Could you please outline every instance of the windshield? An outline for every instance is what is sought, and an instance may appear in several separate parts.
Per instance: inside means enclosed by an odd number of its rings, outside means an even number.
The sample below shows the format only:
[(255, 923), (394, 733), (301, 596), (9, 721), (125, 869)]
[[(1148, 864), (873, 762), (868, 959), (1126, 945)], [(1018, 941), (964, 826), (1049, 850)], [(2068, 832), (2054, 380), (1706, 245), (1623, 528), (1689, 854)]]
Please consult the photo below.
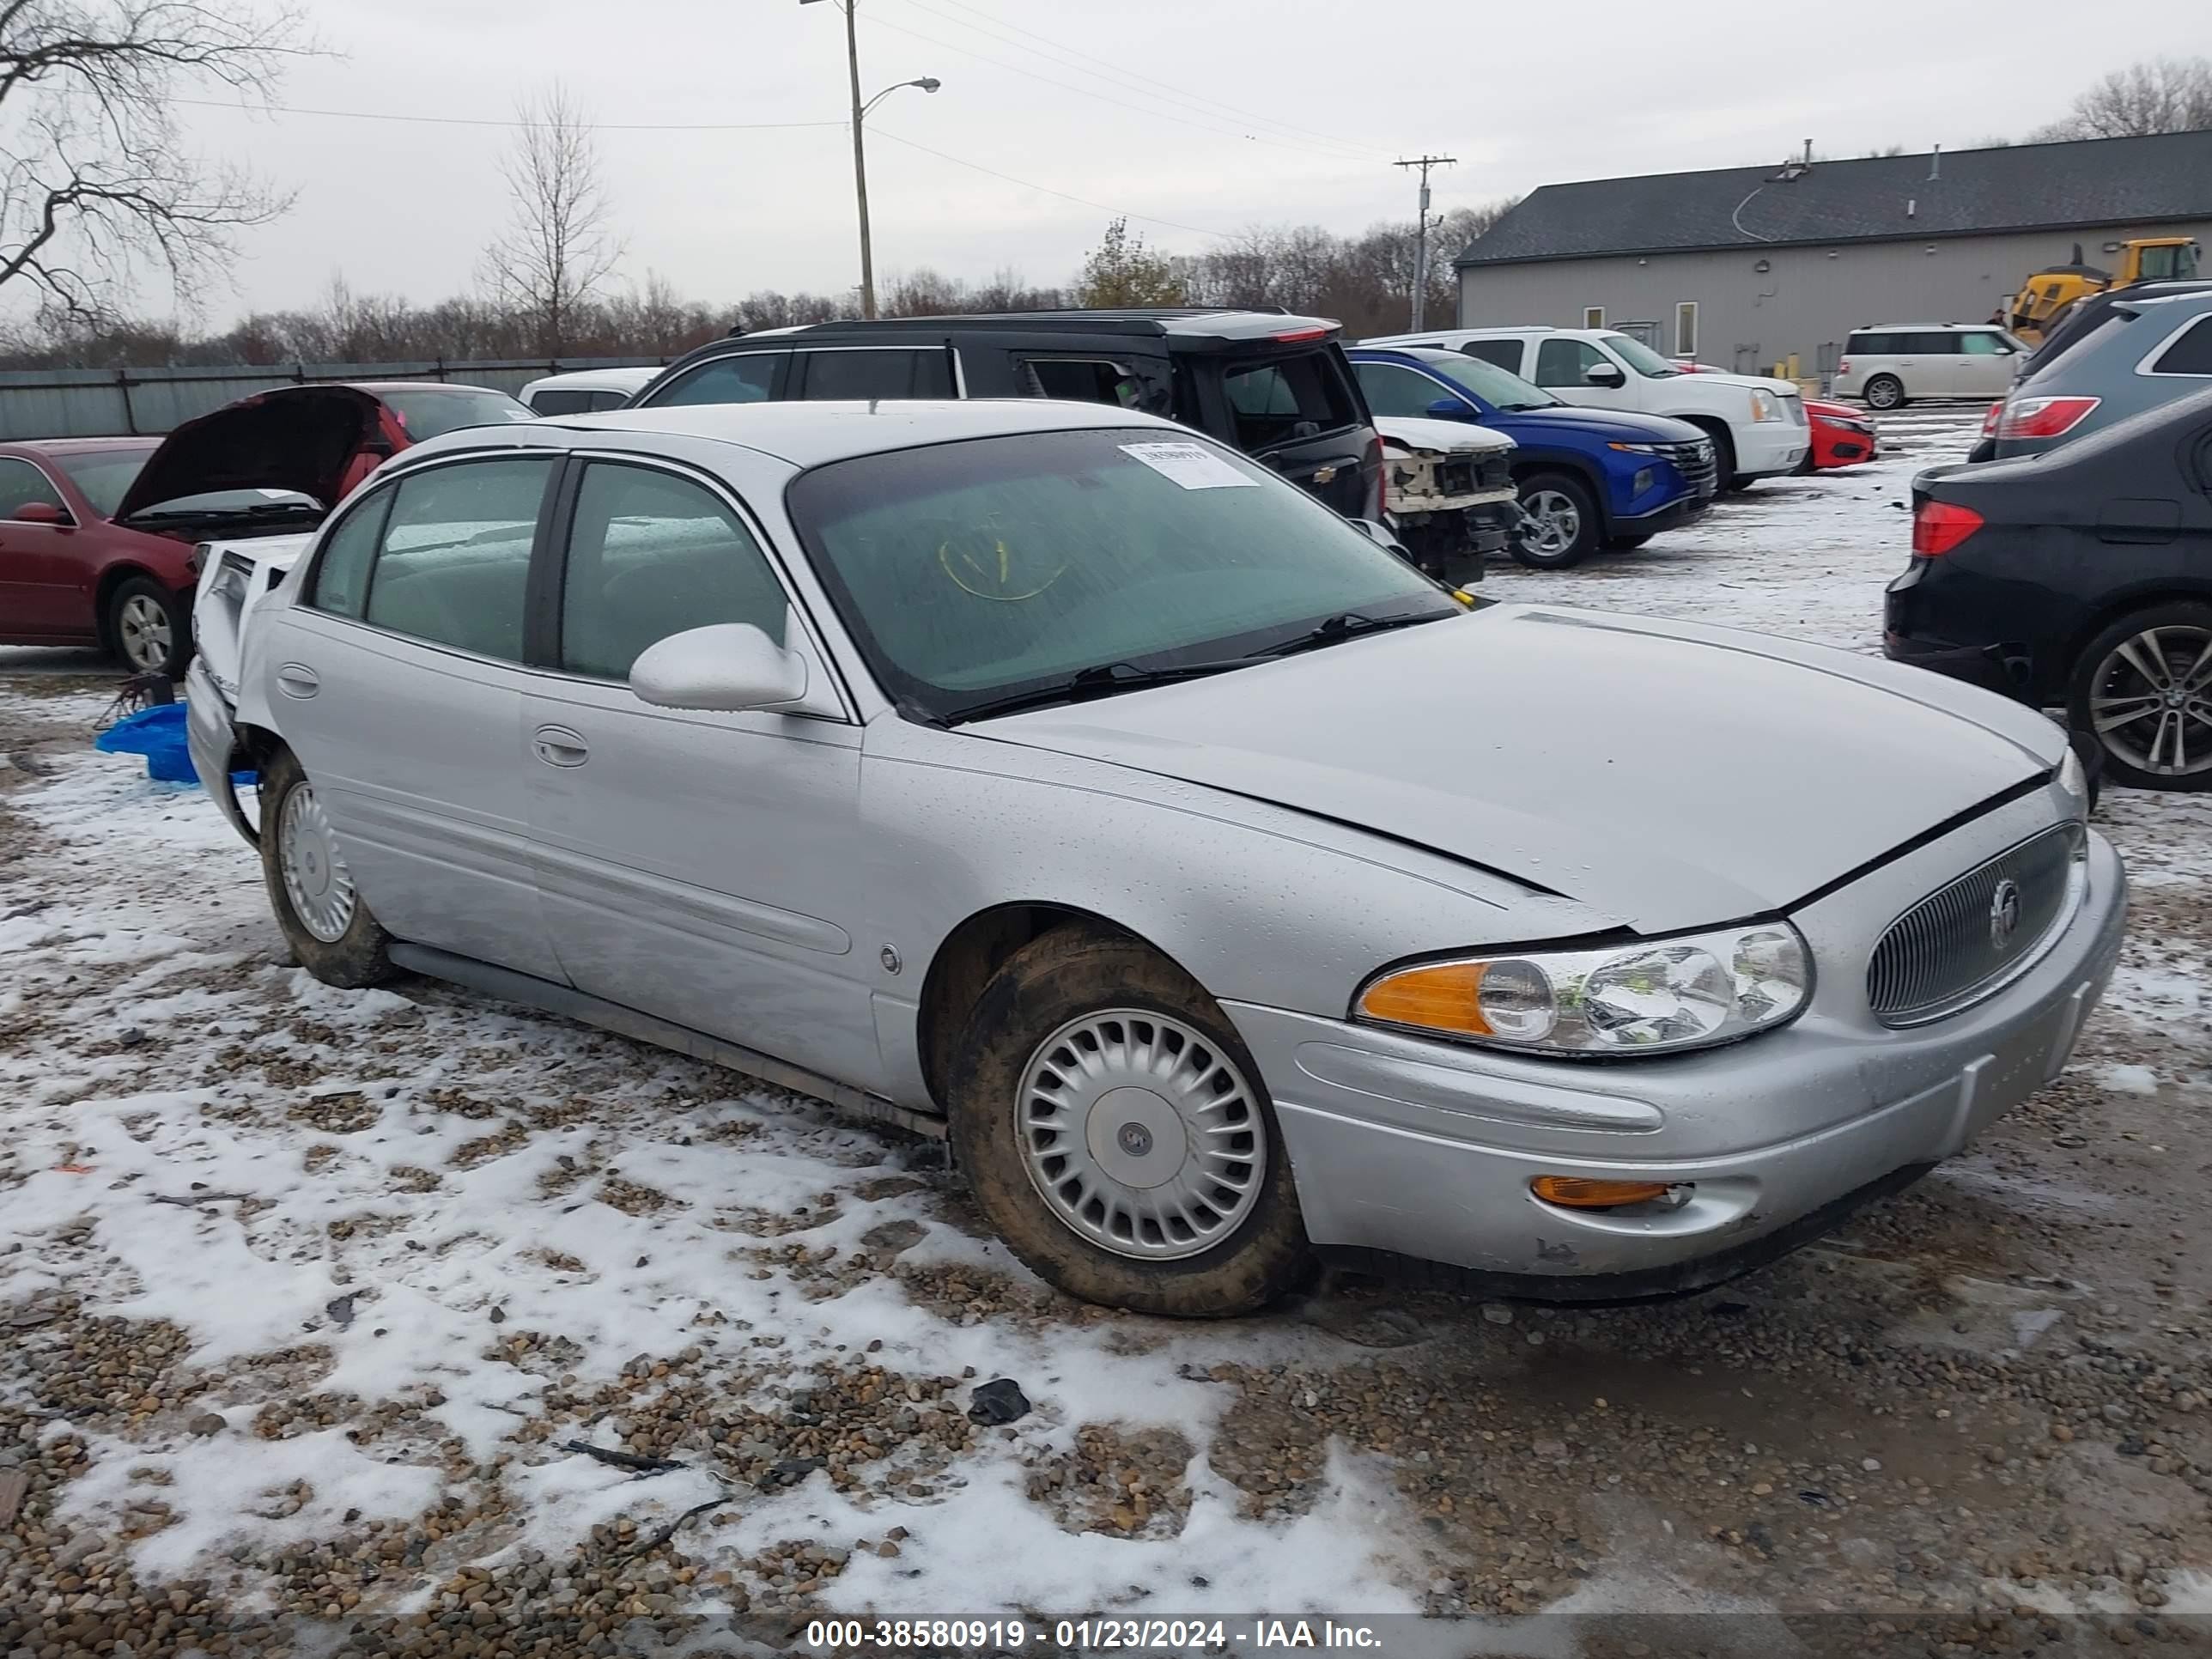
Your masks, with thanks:
[(489, 389), (436, 387), (420, 390), (386, 390), (375, 394), (399, 415), (411, 441), (421, 442), (460, 428), (536, 419), (530, 409), (506, 393)]
[(102, 519), (110, 518), (155, 447), (150, 444), (143, 448), (94, 450), (58, 454), (51, 457), (86, 498), (95, 514)]
[(1062, 683), (1085, 669), (1120, 664), (1142, 670), (1220, 661), (1281, 644), (1346, 612), (1370, 619), (1459, 613), (1460, 606), (1436, 585), (1302, 491), (1247, 459), (1198, 440), (1129, 428), (1022, 434), (871, 455), (813, 469), (790, 486), (789, 513), (844, 619), (887, 692), (930, 719), (957, 720), (965, 710)]
[(2142, 249), (2141, 255), (2139, 281), (2193, 278), (2197, 273), (2198, 247), (2192, 243)]
[(1606, 346), (1638, 373), (1648, 378), (1668, 378), (1679, 375), (1682, 371), (1645, 344), (1632, 337), (1618, 333), (1607, 333), (1601, 337)]
[(1455, 384), (1499, 410), (1510, 412), (1551, 406), (1561, 402), (1551, 393), (1514, 374), (1482, 359), (1455, 352), (1423, 353), (1420, 358), (1427, 370)]

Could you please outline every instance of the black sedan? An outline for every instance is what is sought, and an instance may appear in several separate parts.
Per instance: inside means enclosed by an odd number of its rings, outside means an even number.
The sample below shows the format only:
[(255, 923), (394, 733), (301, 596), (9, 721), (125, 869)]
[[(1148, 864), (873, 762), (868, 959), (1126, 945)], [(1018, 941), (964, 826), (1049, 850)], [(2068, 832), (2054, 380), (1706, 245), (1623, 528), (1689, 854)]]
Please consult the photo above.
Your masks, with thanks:
[(2044, 708), (2063, 707), (2075, 732), (2094, 737), (2111, 781), (2175, 791), (2212, 789), (2212, 391), (2176, 400), (2042, 456), (1932, 468), (1915, 479), (1911, 563), (1887, 589), (1884, 647), (1889, 657), (1968, 679)]

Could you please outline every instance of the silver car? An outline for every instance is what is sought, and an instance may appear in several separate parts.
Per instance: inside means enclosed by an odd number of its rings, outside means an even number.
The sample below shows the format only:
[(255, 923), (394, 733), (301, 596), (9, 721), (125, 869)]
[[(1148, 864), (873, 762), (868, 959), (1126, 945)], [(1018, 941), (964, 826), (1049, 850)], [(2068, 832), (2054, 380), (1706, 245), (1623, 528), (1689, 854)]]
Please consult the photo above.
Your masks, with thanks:
[[(670, 407), (462, 432), (406, 450), (351, 497), (251, 617), (234, 710), (204, 672), (189, 686), (200, 775), (261, 851), (276, 917), (309, 971), (344, 987), (415, 970), (708, 1057), (951, 1142), (984, 1212), (1022, 1261), (1075, 1295), (1169, 1315), (1242, 1313), (1297, 1284), (1315, 1255), (1442, 1263), (1507, 1292), (1571, 1298), (1682, 1291), (1737, 1273), (1923, 1170), (2060, 1071), (2119, 949), (2125, 884), (2058, 727), (2005, 699), (1882, 661), (1723, 629), (1467, 599), (1439, 586), (1266, 467), (1160, 419), (1092, 406), (1033, 401)], [(259, 769), (258, 815), (240, 811), (228, 775)]]

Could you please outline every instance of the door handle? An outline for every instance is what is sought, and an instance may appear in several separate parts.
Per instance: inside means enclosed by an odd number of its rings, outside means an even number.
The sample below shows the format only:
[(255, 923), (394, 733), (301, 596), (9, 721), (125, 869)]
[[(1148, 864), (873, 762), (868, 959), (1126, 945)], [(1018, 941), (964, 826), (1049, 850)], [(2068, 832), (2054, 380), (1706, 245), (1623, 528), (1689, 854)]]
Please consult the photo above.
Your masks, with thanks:
[(532, 739), (532, 751), (542, 763), (558, 767), (575, 767), (583, 765), (588, 758), (588, 746), (580, 734), (568, 728), (546, 725), (537, 729)]
[(276, 679), (279, 690), (286, 695), (300, 700), (313, 697), (319, 690), (319, 679), (310, 668), (297, 664), (285, 664), (277, 670)]

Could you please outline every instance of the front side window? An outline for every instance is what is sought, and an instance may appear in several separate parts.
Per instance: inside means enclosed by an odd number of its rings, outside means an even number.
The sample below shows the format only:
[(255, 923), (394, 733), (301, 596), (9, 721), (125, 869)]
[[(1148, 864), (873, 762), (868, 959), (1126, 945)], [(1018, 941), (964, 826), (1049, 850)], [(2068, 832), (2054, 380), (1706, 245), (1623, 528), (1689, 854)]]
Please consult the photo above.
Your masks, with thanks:
[(416, 639), (513, 663), (523, 659), (525, 598), (532, 542), (553, 457), (532, 456), (456, 463), (408, 475), (397, 483), (369, 578), (363, 616), (368, 623)]
[(1967, 356), (1987, 356), (2009, 355), (2011, 348), (2004, 337), (1993, 331), (1968, 332), (1960, 337), (1961, 352)]
[(714, 359), (656, 388), (647, 402), (649, 406), (660, 407), (754, 403), (770, 400), (775, 395), (781, 369), (789, 358), (787, 352), (755, 352)]
[(1682, 371), (1644, 342), (1630, 336), (1615, 332), (1603, 336), (1605, 345), (1639, 375), (1648, 378), (1662, 379), (1678, 376)]
[(1586, 372), (1592, 368), (1611, 366), (1610, 362), (1595, 346), (1577, 338), (1544, 338), (1538, 349), (1535, 380), (1540, 386), (1586, 387)]
[(1354, 362), (1354, 372), (1372, 414), (1384, 417), (1427, 417), (1431, 404), (1452, 396), (1449, 391), (1428, 376), (1402, 366), (1376, 362)]
[(866, 401), (951, 398), (953, 391), (947, 355), (942, 349), (873, 349), (812, 351), (802, 355), (805, 371), (803, 398), (811, 401), (843, 400)]
[(21, 507), (33, 502), (46, 502), (60, 507), (63, 504), (59, 490), (36, 465), (18, 458), (0, 458), (0, 519), (14, 519)]
[(1350, 392), (1330, 353), (1310, 352), (1243, 365), (1231, 364), (1223, 372), (1224, 388), (1232, 413), (1238, 447), (1253, 453), (1352, 424), (1359, 418)]
[(2152, 366), (2151, 373), (2160, 374), (2187, 375), (2212, 375), (2212, 316), (2201, 318), (2163, 350)]
[(788, 601), (757, 544), (737, 514), (713, 492), (693, 480), (652, 468), (613, 462), (592, 462), (583, 471), (572, 520), (562, 600), (561, 665), (569, 673), (624, 681), (642, 651), (671, 635), (714, 624), (751, 623), (780, 644), (785, 641)]
[(1461, 615), (1455, 601), (1328, 508), (1262, 466), (1201, 440), (1123, 428), (1006, 435), (866, 456), (817, 468), (793, 482), (786, 502), (813, 562), (885, 690), (928, 717), (946, 720), (1007, 696), (1050, 690), (1089, 667), (1107, 674), (1242, 659), (1351, 611), (1375, 619)]

